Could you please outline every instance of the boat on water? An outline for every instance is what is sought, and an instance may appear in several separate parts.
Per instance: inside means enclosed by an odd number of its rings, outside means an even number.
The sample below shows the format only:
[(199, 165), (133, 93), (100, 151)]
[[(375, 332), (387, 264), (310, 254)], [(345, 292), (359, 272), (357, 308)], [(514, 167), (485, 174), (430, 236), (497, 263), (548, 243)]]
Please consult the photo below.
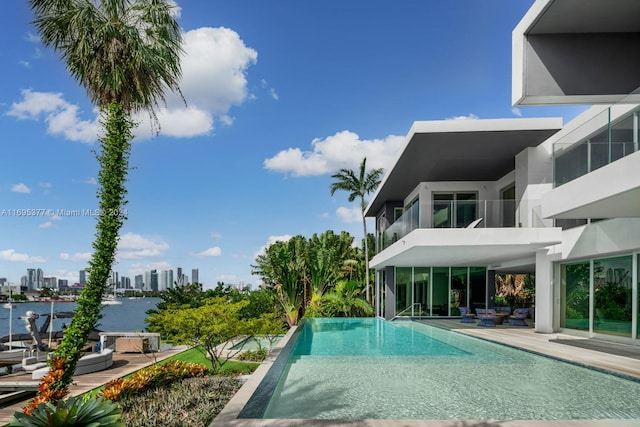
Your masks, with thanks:
[(110, 296), (106, 297), (103, 297), (102, 301), (101, 302), (102, 305), (120, 305), (123, 303), (114, 296)]

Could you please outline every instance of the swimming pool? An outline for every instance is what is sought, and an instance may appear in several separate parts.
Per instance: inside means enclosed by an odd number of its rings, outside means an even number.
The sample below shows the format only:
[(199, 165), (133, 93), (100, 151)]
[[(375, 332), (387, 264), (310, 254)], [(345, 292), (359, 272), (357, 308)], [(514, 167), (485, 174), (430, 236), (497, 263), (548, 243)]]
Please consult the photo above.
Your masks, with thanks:
[(272, 396), (264, 406), (262, 417), (285, 419), (424, 419), (428, 420), (471, 419), (527, 420), (640, 419), (640, 406), (637, 399), (640, 394), (640, 382), (635, 381), (477, 339), (416, 322), (389, 322), (378, 319), (309, 319), (300, 330), (279, 378), (275, 378)]

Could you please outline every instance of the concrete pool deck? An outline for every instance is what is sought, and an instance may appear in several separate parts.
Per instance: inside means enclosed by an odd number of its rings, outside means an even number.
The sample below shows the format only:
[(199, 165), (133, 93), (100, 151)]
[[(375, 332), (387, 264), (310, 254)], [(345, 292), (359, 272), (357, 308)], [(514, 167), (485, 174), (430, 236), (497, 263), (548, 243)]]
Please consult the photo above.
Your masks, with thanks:
[[(481, 328), (473, 324), (461, 324), (459, 320), (451, 319), (442, 320), (432, 319), (421, 322), (467, 335), (544, 355), (640, 380), (640, 347), (587, 339), (560, 333), (546, 334), (537, 333), (531, 328), (500, 327), (492, 328)], [(625, 420), (490, 420), (385, 420), (381, 419), (361, 420), (258, 419), (237, 419), (239, 414), (256, 390), (286, 344), (294, 334), (294, 327), (284, 337), (269, 356), (254, 373), (214, 420), (211, 426), (247, 427), (273, 427), (296, 426), (322, 427), (333, 426), (400, 427), (580, 427), (640, 427), (640, 420), (635, 419)], [(527, 397), (520, 397), (525, 401)]]

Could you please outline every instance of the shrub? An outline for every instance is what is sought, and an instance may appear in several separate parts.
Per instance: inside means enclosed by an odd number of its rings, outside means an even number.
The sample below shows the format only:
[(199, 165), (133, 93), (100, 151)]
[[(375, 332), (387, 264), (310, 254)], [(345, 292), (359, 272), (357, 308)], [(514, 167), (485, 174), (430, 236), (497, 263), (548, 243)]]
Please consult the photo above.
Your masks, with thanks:
[(104, 389), (99, 396), (112, 401), (116, 401), (122, 398), (137, 394), (150, 389), (154, 389), (162, 385), (169, 384), (177, 380), (195, 377), (202, 377), (208, 374), (208, 369), (203, 365), (176, 360), (162, 365), (153, 365), (138, 371), (129, 378), (112, 380), (105, 385)]
[(77, 397), (72, 397), (65, 401), (63, 400), (58, 401), (55, 405), (51, 402), (41, 403), (28, 414), (20, 413), (15, 413), (13, 418), (7, 426), (36, 427), (56, 427), (79, 426), (123, 427), (126, 425), (120, 421), (120, 409), (114, 404), (108, 400), (96, 399), (90, 399), (83, 402), (81, 398)]
[(268, 352), (266, 348), (260, 348), (256, 350), (248, 350), (244, 351), (237, 356), (237, 359), (250, 361), (259, 362), (263, 361), (266, 357)]

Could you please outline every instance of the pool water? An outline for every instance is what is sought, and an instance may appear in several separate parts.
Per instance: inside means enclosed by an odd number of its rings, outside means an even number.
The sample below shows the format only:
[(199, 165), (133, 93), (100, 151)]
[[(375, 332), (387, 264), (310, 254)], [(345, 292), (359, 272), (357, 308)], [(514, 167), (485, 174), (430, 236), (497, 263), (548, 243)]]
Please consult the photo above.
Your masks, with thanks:
[(302, 329), (262, 418), (345, 419), (484, 419), (516, 420), (593, 419), (640, 419), (640, 382), (563, 362), (411, 321), (393, 322), (371, 319), (309, 319)]

